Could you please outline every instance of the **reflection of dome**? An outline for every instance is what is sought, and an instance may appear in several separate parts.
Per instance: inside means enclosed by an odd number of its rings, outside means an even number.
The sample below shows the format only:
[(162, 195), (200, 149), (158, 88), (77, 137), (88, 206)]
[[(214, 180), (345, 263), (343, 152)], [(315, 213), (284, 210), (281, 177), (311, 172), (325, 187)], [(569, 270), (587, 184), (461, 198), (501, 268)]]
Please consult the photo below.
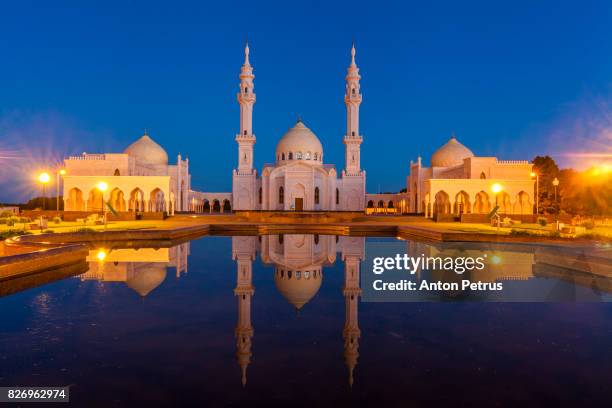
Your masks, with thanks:
[(318, 137), (309, 129), (299, 119), (295, 126), (287, 131), (278, 143), (276, 149), (277, 160), (282, 161), (283, 153), (285, 160), (289, 160), (289, 153), (294, 161), (299, 159), (314, 161), (318, 163), (322, 162), (322, 157), (323, 149)]
[(474, 156), (471, 150), (463, 145), (453, 136), (448, 142), (437, 150), (431, 157), (431, 167), (451, 167), (463, 164), (463, 159)]
[(134, 290), (142, 297), (146, 296), (163, 282), (166, 277), (166, 264), (162, 263), (146, 263), (148, 264), (139, 265), (137, 269), (134, 269), (133, 273), (126, 281), (127, 286)]
[(309, 269), (297, 271), (295, 270), (287, 270), (285, 266), (277, 265), (275, 269), (275, 276), (274, 278), (277, 289), (287, 301), (293, 305), (298, 310), (315, 296), (321, 286), (322, 274), (320, 267), (313, 266)]
[(156, 165), (167, 165), (168, 161), (168, 156), (165, 150), (158, 144), (154, 141), (146, 134), (126, 148), (124, 152), (125, 153), (135, 158), (139, 161), (144, 163)]

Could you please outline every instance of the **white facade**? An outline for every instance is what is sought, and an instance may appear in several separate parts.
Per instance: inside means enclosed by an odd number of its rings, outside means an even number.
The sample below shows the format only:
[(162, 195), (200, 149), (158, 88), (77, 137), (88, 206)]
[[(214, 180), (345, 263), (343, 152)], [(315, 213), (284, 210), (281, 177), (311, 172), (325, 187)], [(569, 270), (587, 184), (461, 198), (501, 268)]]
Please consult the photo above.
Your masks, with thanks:
[[(168, 157), (164, 149), (145, 134), (121, 153), (93, 154), (85, 153), (65, 159), (65, 171), (63, 193), (65, 211), (103, 211), (104, 202), (109, 202), (116, 211), (165, 212), (172, 214), (176, 211), (188, 211), (190, 207), (191, 176), (189, 172), (189, 159), (183, 160), (179, 153), (176, 165), (168, 165)], [(107, 187), (106, 191), (101, 191), (98, 187), (100, 183), (106, 183)]]
[(351, 51), (351, 61), (346, 78), (345, 102), (347, 110), (347, 132), (344, 137), (345, 151), (345, 167), (339, 179), (335, 166), (323, 163), (324, 150), (317, 136), (300, 120), (277, 143), (275, 163), (264, 165), (260, 177), (253, 166), (255, 137), (252, 126), (253, 108), (256, 98), (254, 90), (253, 69), (249, 61), (249, 49), (247, 44), (245, 51), (245, 61), (241, 69), (238, 99), (240, 107), (240, 132), (235, 139), (238, 144), (238, 166), (233, 172), (232, 194), (234, 210), (323, 211), (362, 211), (365, 204), (365, 173), (360, 166), (360, 148), (362, 137), (359, 132), (359, 106), (362, 99), (359, 82), (359, 70), (355, 62), (355, 47)]

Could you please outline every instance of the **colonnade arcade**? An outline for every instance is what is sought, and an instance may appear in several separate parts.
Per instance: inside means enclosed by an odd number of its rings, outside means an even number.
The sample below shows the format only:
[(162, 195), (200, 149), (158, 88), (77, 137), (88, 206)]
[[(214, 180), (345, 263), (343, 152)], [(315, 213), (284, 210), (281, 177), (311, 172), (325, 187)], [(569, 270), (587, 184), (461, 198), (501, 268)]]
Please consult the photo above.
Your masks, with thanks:
[(148, 190), (138, 187), (128, 190), (124, 190), (118, 187), (109, 186), (105, 193), (96, 187), (83, 191), (81, 188), (73, 187), (68, 190), (64, 202), (64, 207), (66, 211), (104, 211), (104, 202), (108, 202), (116, 211), (121, 212), (162, 212), (166, 211), (172, 215), (174, 212), (174, 206), (175, 200), (173, 192), (169, 194), (164, 189), (157, 187)]
[(425, 217), (432, 217), (437, 214), (444, 214), (453, 215), (458, 217), (462, 214), (487, 214), (497, 205), (499, 208), (498, 212), (501, 214), (533, 214), (534, 209), (532, 198), (528, 188), (518, 191), (515, 189), (506, 191), (504, 190), (494, 193), (491, 188), (478, 190), (470, 189), (447, 188), (443, 189), (434, 188), (425, 194), (424, 201)]

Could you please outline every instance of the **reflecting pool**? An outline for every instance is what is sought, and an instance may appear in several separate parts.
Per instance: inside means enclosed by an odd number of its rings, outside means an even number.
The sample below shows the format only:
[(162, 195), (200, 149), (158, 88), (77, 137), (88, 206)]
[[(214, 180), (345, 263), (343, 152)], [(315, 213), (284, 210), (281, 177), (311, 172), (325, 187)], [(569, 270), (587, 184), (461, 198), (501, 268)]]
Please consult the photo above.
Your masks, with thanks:
[[(151, 406), (174, 405), (219, 406), (253, 404), (409, 406), (438, 404), (501, 405), (556, 403), (602, 405), (609, 401), (612, 361), (612, 278), (593, 274), (601, 265), (584, 261), (584, 250), (569, 258), (551, 248), (496, 244), (437, 244), (385, 238), (287, 234), (231, 237), (209, 236), (189, 242), (92, 245), (87, 263), (24, 279), (0, 283), (0, 386), (71, 386), (71, 402), (81, 406)], [(466, 279), (505, 283), (505, 294), (447, 290), (406, 299), (367, 299), (373, 258), (401, 255), (453, 258), (488, 254), (486, 273), (475, 271), (463, 275)], [(418, 268), (413, 279), (452, 282), (458, 274)], [(597, 246), (586, 251), (596, 259), (608, 259), (610, 248)]]

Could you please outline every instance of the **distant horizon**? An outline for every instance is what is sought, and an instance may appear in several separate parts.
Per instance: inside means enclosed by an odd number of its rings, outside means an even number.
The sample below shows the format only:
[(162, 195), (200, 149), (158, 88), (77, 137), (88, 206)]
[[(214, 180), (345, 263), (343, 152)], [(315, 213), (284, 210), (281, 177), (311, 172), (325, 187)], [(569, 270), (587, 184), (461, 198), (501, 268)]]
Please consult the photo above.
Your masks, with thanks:
[(231, 191), (231, 173), (237, 162), (238, 105), (236, 99), (244, 42), (249, 37), (257, 98), (254, 109), (255, 165), (260, 172), (263, 164), (274, 161), (275, 145), (300, 115), (322, 142), (326, 163), (344, 168), (343, 136), (345, 131), (344, 78), (350, 59), (350, 44), (355, 40), (362, 82), (361, 128), (363, 133), (362, 166), (367, 173), (367, 192), (398, 191), (404, 188), (410, 162), (420, 155), (428, 166), (430, 154), (447, 142), (452, 133), (478, 156), (495, 156), (502, 160), (531, 160), (536, 156), (550, 155), (562, 167), (583, 168), (612, 161), (612, 42), (608, 30), (612, 9), (596, 2), (581, 3), (580, 8), (552, 3), (515, 5), (511, 8), (485, 3), (468, 7), (450, 2), (443, 6), (397, 4), (372, 6), (365, 2), (351, 2), (351, 7), (305, 2), (298, 13), (290, 6), (263, 4), (254, 12), (247, 2), (230, 5), (202, 4), (170, 8), (158, 3), (130, 3), (118, 9), (109, 6), (51, 7), (8, 4), (0, 28), (3, 63), (0, 67), (0, 202), (24, 202), (40, 193), (32, 175), (74, 153), (120, 153), (146, 130), (167, 151), (172, 164), (179, 153), (190, 158), (193, 188), (202, 191)]

